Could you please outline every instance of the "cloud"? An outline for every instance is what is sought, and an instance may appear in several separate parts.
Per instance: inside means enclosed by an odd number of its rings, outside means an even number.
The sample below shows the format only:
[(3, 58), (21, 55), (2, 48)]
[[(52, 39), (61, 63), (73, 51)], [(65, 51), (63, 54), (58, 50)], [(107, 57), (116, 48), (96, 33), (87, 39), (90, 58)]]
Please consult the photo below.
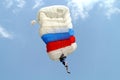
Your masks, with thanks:
[(31, 8), (33, 9), (37, 8), (44, 4), (43, 0), (35, 0), (35, 5)]
[(89, 11), (93, 8), (94, 4), (98, 2), (100, 0), (67, 0), (68, 3), (67, 4), (72, 10), (72, 14), (74, 14), (74, 18), (77, 19), (79, 15), (82, 19), (84, 19), (89, 16)]
[(24, 1), (26, 0), (16, 0), (17, 4), (16, 5), (17, 7), (22, 8), (24, 7), (26, 2)]
[[(12, 9), (10, 10), (14, 13), (18, 13), (21, 9), (23, 9), (27, 2), (26, 0), (4, 0), (3, 5), (8, 9)], [(34, 2), (34, 6), (33, 4), (32, 9), (35, 9), (43, 5), (44, 4), (43, 0), (33, 0)]]
[(6, 8), (11, 8), (13, 4), (13, 0), (5, 0), (5, 2), (3, 2), (3, 6), (4, 4)]
[(11, 8), (13, 12), (14, 13), (18, 12), (20, 9), (24, 8), (25, 4), (26, 4), (25, 0), (5, 0), (3, 3), (3, 5), (7, 8)]
[(6, 30), (0, 25), (0, 38), (3, 37), (1, 38), (13, 39), (13, 35)]
[(109, 20), (113, 14), (120, 13), (120, 8), (119, 8), (114, 5), (117, 3), (117, 0), (106, 0), (104, 1), (102, 2), (104, 3), (101, 3), (100, 7), (104, 8), (106, 10), (105, 14)]
[(89, 12), (97, 5), (95, 4), (100, 5), (98, 7), (106, 10), (106, 12), (104, 14), (108, 17), (106, 18), (110, 18), (113, 14), (118, 13), (120, 13), (120, 9), (115, 6), (114, 4), (116, 4), (118, 0), (67, 0), (67, 5), (70, 7), (71, 11), (73, 16), (74, 14), (73, 18), (76, 19), (80, 17), (83, 19), (87, 18), (89, 16)]

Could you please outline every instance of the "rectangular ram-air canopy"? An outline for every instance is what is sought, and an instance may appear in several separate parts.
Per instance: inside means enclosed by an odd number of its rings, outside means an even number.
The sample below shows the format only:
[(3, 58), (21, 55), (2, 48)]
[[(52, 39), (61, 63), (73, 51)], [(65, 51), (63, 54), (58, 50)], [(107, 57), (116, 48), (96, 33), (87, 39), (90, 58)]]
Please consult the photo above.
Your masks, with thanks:
[(75, 38), (74, 34), (73, 27), (71, 20), (71, 19), (69, 10), (70, 9), (65, 6), (59, 5), (57, 5), (53, 6), (45, 7), (39, 10), (38, 15), (38, 22), (40, 25), (39, 33), (40, 33), (42, 39), (46, 44), (46, 50), (49, 56), (52, 60), (59, 60), (60, 57), (63, 53), (66, 56), (71, 53), (75, 50), (77, 46), (75, 42)]

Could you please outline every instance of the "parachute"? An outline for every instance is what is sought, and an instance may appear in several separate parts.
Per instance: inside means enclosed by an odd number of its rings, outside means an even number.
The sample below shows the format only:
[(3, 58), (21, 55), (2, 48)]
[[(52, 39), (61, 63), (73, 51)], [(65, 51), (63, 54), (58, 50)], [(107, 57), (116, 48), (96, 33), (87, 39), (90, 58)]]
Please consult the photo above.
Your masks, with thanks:
[(55, 5), (53, 6), (45, 7), (40, 9), (38, 13), (38, 20), (37, 20), (40, 25), (40, 27), (39, 32), (42, 39), (45, 42), (46, 46), (46, 50), (49, 56), (52, 60), (59, 60), (60, 57), (63, 53), (66, 57), (67, 56), (73, 52), (77, 47), (77, 45), (75, 41), (74, 30), (73, 32), (73, 27), (70, 15), (69, 8), (65, 7), (67, 6), (59, 5)]

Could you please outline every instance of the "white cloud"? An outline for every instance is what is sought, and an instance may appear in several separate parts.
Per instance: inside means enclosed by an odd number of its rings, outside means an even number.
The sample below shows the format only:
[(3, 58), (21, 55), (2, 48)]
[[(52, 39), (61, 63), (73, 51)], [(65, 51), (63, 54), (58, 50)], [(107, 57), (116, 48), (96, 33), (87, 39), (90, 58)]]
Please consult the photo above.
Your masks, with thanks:
[(1, 26), (0, 27), (0, 37), (9, 39), (13, 39), (13, 35), (6, 30)]
[(92, 8), (93, 10), (94, 5), (100, 0), (67, 0), (68, 2), (68, 4), (67, 4), (72, 10), (72, 14), (74, 14), (74, 17), (75, 19), (78, 18), (79, 15), (82, 19), (84, 19), (89, 16), (89, 12)]
[(2, 3), (4, 4), (6, 8), (11, 8), (13, 4), (13, 0), (4, 0), (6, 1)]
[(75, 15), (73, 16), (75, 20), (76, 19), (80, 17), (83, 19), (87, 18), (89, 15), (89, 11), (93, 9), (97, 3), (97, 5), (101, 5), (97, 7), (102, 8), (106, 10), (105, 15), (108, 17), (106, 18), (110, 18), (113, 14), (118, 13), (120, 13), (120, 9), (115, 6), (114, 4), (117, 3), (118, 0), (67, 0), (67, 4), (70, 8), (72, 12), (72, 15)]
[(26, 2), (24, 1), (26, 0), (16, 0), (17, 4), (17, 7), (22, 8), (24, 7)]
[(35, 0), (35, 5), (31, 8), (33, 9), (37, 8), (44, 4), (43, 0)]
[[(10, 8), (12, 12), (16, 14), (17, 13), (22, 9), (23, 9), (27, 2), (26, 0), (4, 0), (3, 3), (4, 6), (9, 9)], [(43, 0), (33, 0), (34, 2), (34, 6), (33, 4), (32, 9), (35, 9), (43, 5), (44, 4)]]
[(24, 7), (26, 3), (26, 1), (24, 0), (5, 0), (3, 3), (3, 5), (7, 8), (11, 8), (13, 12), (14, 13), (18, 12), (20, 9), (24, 8)]
[(109, 20), (113, 14), (120, 13), (120, 8), (119, 8), (114, 5), (117, 3), (117, 0), (104, 0), (106, 1), (102, 1), (104, 2), (99, 6), (105, 9), (106, 10), (105, 14)]

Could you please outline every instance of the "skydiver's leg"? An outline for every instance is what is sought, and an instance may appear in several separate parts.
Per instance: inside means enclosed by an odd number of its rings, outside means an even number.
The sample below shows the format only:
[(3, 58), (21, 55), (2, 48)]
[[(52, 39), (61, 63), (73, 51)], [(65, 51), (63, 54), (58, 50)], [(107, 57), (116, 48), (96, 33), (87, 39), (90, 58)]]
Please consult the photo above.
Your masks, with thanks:
[(63, 61), (62, 60), (62, 64), (65, 66), (67, 73), (71, 74), (70, 73), (68, 70), (68, 66), (67, 62)]
[(66, 68), (67, 73), (71, 74), (70, 73), (68, 70), (68, 66), (67, 62), (63, 61), (62, 62), (62, 63)]
[(64, 60), (62, 63), (65, 67), (65, 63), (66, 64)]
[(67, 73), (71, 74), (70, 73), (68, 70), (68, 65), (66, 61), (65, 64), (65, 65)]

